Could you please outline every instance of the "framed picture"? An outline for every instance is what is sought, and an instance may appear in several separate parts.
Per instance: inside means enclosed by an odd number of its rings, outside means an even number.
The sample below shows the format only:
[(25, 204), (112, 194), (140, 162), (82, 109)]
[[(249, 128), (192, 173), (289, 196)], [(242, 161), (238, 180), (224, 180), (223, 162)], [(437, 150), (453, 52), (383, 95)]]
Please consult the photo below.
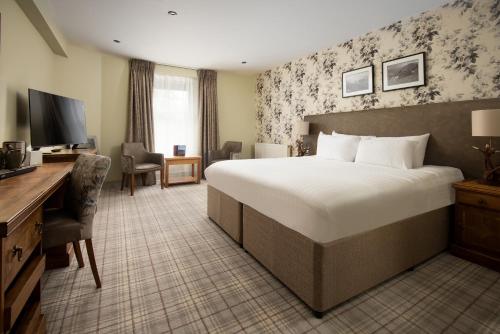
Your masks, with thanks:
[(382, 62), (382, 91), (388, 91), (421, 86), (425, 85), (425, 52), (388, 61)]
[(373, 84), (374, 80), (374, 76), (373, 65), (345, 72), (342, 73), (342, 98), (374, 93), (374, 88)]

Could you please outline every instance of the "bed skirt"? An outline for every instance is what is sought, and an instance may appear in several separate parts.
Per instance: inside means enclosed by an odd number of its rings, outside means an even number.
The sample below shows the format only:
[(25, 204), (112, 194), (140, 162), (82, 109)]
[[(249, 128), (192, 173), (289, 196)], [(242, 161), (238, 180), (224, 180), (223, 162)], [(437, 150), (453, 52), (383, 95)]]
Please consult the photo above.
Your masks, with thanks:
[(243, 204), (243, 247), (308, 305), (313, 311), (323, 312), (436, 255), (447, 248), (450, 207), (443, 208), (381, 227), (374, 230), (326, 243), (318, 243), (283, 225)]
[(242, 204), (224, 193), (210, 186), (207, 186), (207, 213), (210, 219), (218, 225), (234, 240), (241, 245), (242, 243)]
[(317, 315), (436, 255), (447, 248), (450, 217), (452, 213), (451, 206), (442, 208), (369, 231), (326, 243), (319, 243), (285, 226), (212, 187), (208, 185), (207, 215), (275, 276), (310, 307)]

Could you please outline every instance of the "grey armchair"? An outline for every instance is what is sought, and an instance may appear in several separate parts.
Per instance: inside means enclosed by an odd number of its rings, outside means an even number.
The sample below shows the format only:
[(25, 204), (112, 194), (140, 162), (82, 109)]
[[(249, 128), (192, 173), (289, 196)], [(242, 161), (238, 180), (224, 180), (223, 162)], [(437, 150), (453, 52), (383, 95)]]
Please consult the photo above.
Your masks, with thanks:
[(160, 179), (161, 190), (164, 186), (164, 158), (163, 154), (147, 152), (142, 143), (133, 142), (131, 143), (122, 143), (122, 149), (121, 161), (122, 169), (122, 175), (121, 190), (123, 190), (127, 177), (129, 178), (130, 190), (130, 195), (133, 196), (135, 188), (135, 175), (141, 174), (144, 185), (145, 181), (146, 173), (158, 171), (159, 170), (161, 175)]
[(72, 170), (71, 175), (69, 188), (64, 209), (53, 211), (49, 211), (44, 214), (43, 235), (43, 248), (46, 249), (67, 244), (72, 241), (79, 268), (84, 266), (79, 240), (85, 240), (88, 257), (97, 288), (101, 288), (101, 284), (96, 264), (92, 242), (92, 231), (94, 216), (97, 209), (97, 204), (102, 186), (110, 167), (111, 161), (109, 157), (87, 154), (81, 154), (76, 161)]
[(242, 142), (230, 141), (226, 141), (223, 145), (221, 149), (212, 151), (209, 152), (209, 161), (208, 165), (220, 161), (237, 159), (239, 154), (242, 149)]

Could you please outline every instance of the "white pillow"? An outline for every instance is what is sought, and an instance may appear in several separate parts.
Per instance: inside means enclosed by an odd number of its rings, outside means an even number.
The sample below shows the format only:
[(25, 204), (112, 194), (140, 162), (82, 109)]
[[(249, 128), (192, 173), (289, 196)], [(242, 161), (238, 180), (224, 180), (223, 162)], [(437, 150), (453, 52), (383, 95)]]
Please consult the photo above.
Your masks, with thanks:
[(416, 143), (413, 156), (413, 164), (412, 168), (419, 168), (423, 166), (426, 150), (427, 143), (430, 135), (428, 132), (427, 134), (416, 136), (394, 137), (376, 137), (377, 140), (381, 139), (384, 140), (405, 140), (417, 142)]
[(321, 132), (318, 137), (316, 155), (321, 158), (337, 160), (349, 162), (353, 162), (354, 161), (360, 140), (360, 138), (356, 136), (349, 136), (349, 137), (326, 135)]
[(358, 137), (362, 139), (362, 140), (369, 139), (373, 139), (377, 137), (373, 136), (364, 136), (350, 135), (338, 133), (334, 131), (332, 131), (332, 135), (335, 136), (339, 136), (354, 137)]
[(356, 163), (361, 163), (370, 164), (402, 169), (411, 169), (413, 165), (413, 159), (416, 143), (415, 141), (403, 140), (389, 140), (377, 139), (375, 140), (362, 140), (359, 144), (355, 160)]

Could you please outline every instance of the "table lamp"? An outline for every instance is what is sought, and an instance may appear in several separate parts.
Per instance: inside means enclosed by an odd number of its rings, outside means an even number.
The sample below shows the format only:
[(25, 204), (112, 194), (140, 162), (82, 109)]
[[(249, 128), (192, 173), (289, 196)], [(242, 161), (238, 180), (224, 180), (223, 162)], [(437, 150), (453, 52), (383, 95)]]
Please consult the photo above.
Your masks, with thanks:
[(298, 120), (295, 124), (296, 133), (298, 134), (299, 138), (298, 140), (297, 138), (297, 146), (298, 156), (303, 156), (309, 154), (310, 148), (311, 147), (306, 146), (303, 141), (303, 136), (308, 135), (309, 133), (309, 122), (301, 120)]
[(500, 109), (491, 109), (487, 110), (475, 110), (471, 112), (472, 128), (472, 136), (489, 137), (489, 143), (487, 143), (483, 149), (474, 146), (473, 148), (483, 153), (484, 157), (484, 165), (483, 182), (490, 184), (500, 184), (500, 166), (494, 166), (493, 162), (491, 158), (494, 154), (500, 151), (493, 147), (491, 139), (493, 137), (500, 137)]

